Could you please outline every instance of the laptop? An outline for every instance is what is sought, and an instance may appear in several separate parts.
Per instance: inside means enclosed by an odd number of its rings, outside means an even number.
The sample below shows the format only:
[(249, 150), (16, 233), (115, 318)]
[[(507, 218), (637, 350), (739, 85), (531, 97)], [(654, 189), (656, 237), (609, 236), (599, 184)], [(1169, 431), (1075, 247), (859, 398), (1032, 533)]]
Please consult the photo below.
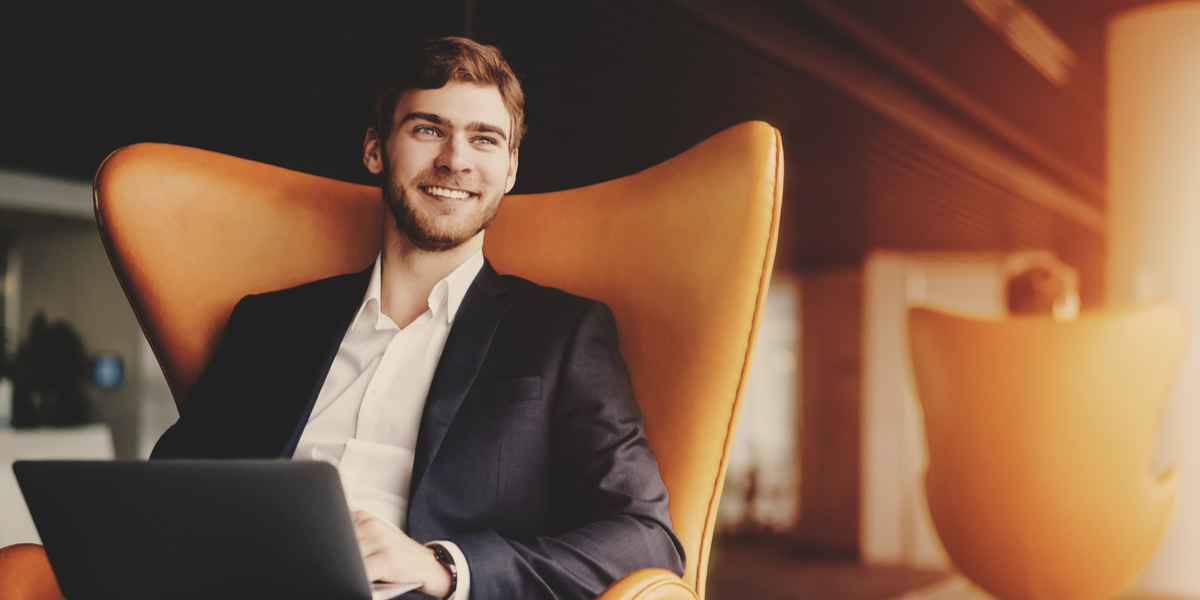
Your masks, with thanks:
[(171, 460), (167, 461), (17, 461), (13, 469), (63, 595), (74, 600), (121, 598), (131, 600), (171, 598), (182, 600), (243, 599), (334, 600), (380, 600), (400, 595), (420, 584), (372, 585), (368, 583), (337, 469), (328, 463), (278, 460)]

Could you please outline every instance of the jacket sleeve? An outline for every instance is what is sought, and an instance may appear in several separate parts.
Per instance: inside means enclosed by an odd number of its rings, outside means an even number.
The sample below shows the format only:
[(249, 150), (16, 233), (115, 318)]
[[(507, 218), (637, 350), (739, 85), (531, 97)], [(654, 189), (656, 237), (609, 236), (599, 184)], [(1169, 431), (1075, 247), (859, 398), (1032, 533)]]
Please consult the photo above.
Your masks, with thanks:
[(572, 529), (560, 534), (521, 541), (504, 538), (492, 530), (449, 537), (464, 552), (471, 571), (471, 598), (475, 600), (513, 598), (594, 598), (613, 582), (640, 568), (657, 567), (682, 575), (684, 568), (683, 549), (672, 528), (668, 507), (668, 494), (642, 425), (642, 416), (634, 399), (627, 369), (618, 349), (615, 321), (607, 306), (595, 301), (579, 322), (568, 343), (560, 369), (551, 425), (555, 488)]
[(229, 414), (234, 379), (236, 375), (242, 328), (247, 308), (253, 296), (247, 296), (238, 302), (231, 314), (220, 345), (201, 376), (189, 392), (185, 406), (179, 420), (162, 435), (151, 453), (151, 459), (178, 458), (222, 458), (223, 443), (233, 422)]

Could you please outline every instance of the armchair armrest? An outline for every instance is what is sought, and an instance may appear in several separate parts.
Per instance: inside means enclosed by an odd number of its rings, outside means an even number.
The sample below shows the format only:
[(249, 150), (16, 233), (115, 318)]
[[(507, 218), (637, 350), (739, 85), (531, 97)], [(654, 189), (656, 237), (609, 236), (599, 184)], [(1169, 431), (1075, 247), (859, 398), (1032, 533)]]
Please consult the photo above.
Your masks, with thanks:
[(695, 591), (684, 582), (681, 578), (670, 572), (662, 569), (643, 569), (630, 574), (609, 586), (596, 600), (699, 600)]
[(0, 598), (7, 600), (64, 600), (54, 575), (42, 546), (34, 544), (17, 544), (0, 549)]

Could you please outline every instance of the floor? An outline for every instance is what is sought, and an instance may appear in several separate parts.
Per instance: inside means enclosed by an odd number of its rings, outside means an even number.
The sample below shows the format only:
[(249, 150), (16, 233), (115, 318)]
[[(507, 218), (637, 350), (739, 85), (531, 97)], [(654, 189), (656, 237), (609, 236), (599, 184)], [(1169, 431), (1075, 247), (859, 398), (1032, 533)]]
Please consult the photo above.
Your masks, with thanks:
[[(944, 572), (915, 570), (899, 567), (875, 567), (863, 565), (854, 560), (823, 559), (798, 551), (785, 538), (747, 535), (743, 536), (719, 536), (713, 541), (706, 595), (707, 600), (742, 600), (748, 598), (759, 600), (995, 600), (959, 575)], [(1126, 595), (1118, 600), (1188, 600), (1179, 598)]]
[(898, 567), (866, 567), (855, 561), (821, 559), (802, 553), (791, 547), (786, 539), (766, 536), (718, 536), (713, 542), (706, 596), (707, 600), (743, 600), (750, 597), (759, 600), (889, 600), (936, 583), (946, 578), (948, 574), (936, 571), (920, 571)]

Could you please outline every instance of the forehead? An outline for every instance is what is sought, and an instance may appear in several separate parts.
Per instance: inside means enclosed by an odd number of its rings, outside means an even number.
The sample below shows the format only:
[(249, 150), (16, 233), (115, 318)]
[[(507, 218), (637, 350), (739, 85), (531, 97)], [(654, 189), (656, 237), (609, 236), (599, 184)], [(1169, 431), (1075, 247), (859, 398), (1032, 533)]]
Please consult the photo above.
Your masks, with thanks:
[(434, 114), (456, 126), (464, 126), (470, 123), (479, 122), (502, 128), (507, 134), (511, 134), (510, 117), (498, 89), (493, 86), (481, 86), (465, 82), (452, 82), (441, 88), (435, 89), (414, 89), (406, 91), (397, 104), (393, 122), (399, 123), (406, 115), (413, 112)]

